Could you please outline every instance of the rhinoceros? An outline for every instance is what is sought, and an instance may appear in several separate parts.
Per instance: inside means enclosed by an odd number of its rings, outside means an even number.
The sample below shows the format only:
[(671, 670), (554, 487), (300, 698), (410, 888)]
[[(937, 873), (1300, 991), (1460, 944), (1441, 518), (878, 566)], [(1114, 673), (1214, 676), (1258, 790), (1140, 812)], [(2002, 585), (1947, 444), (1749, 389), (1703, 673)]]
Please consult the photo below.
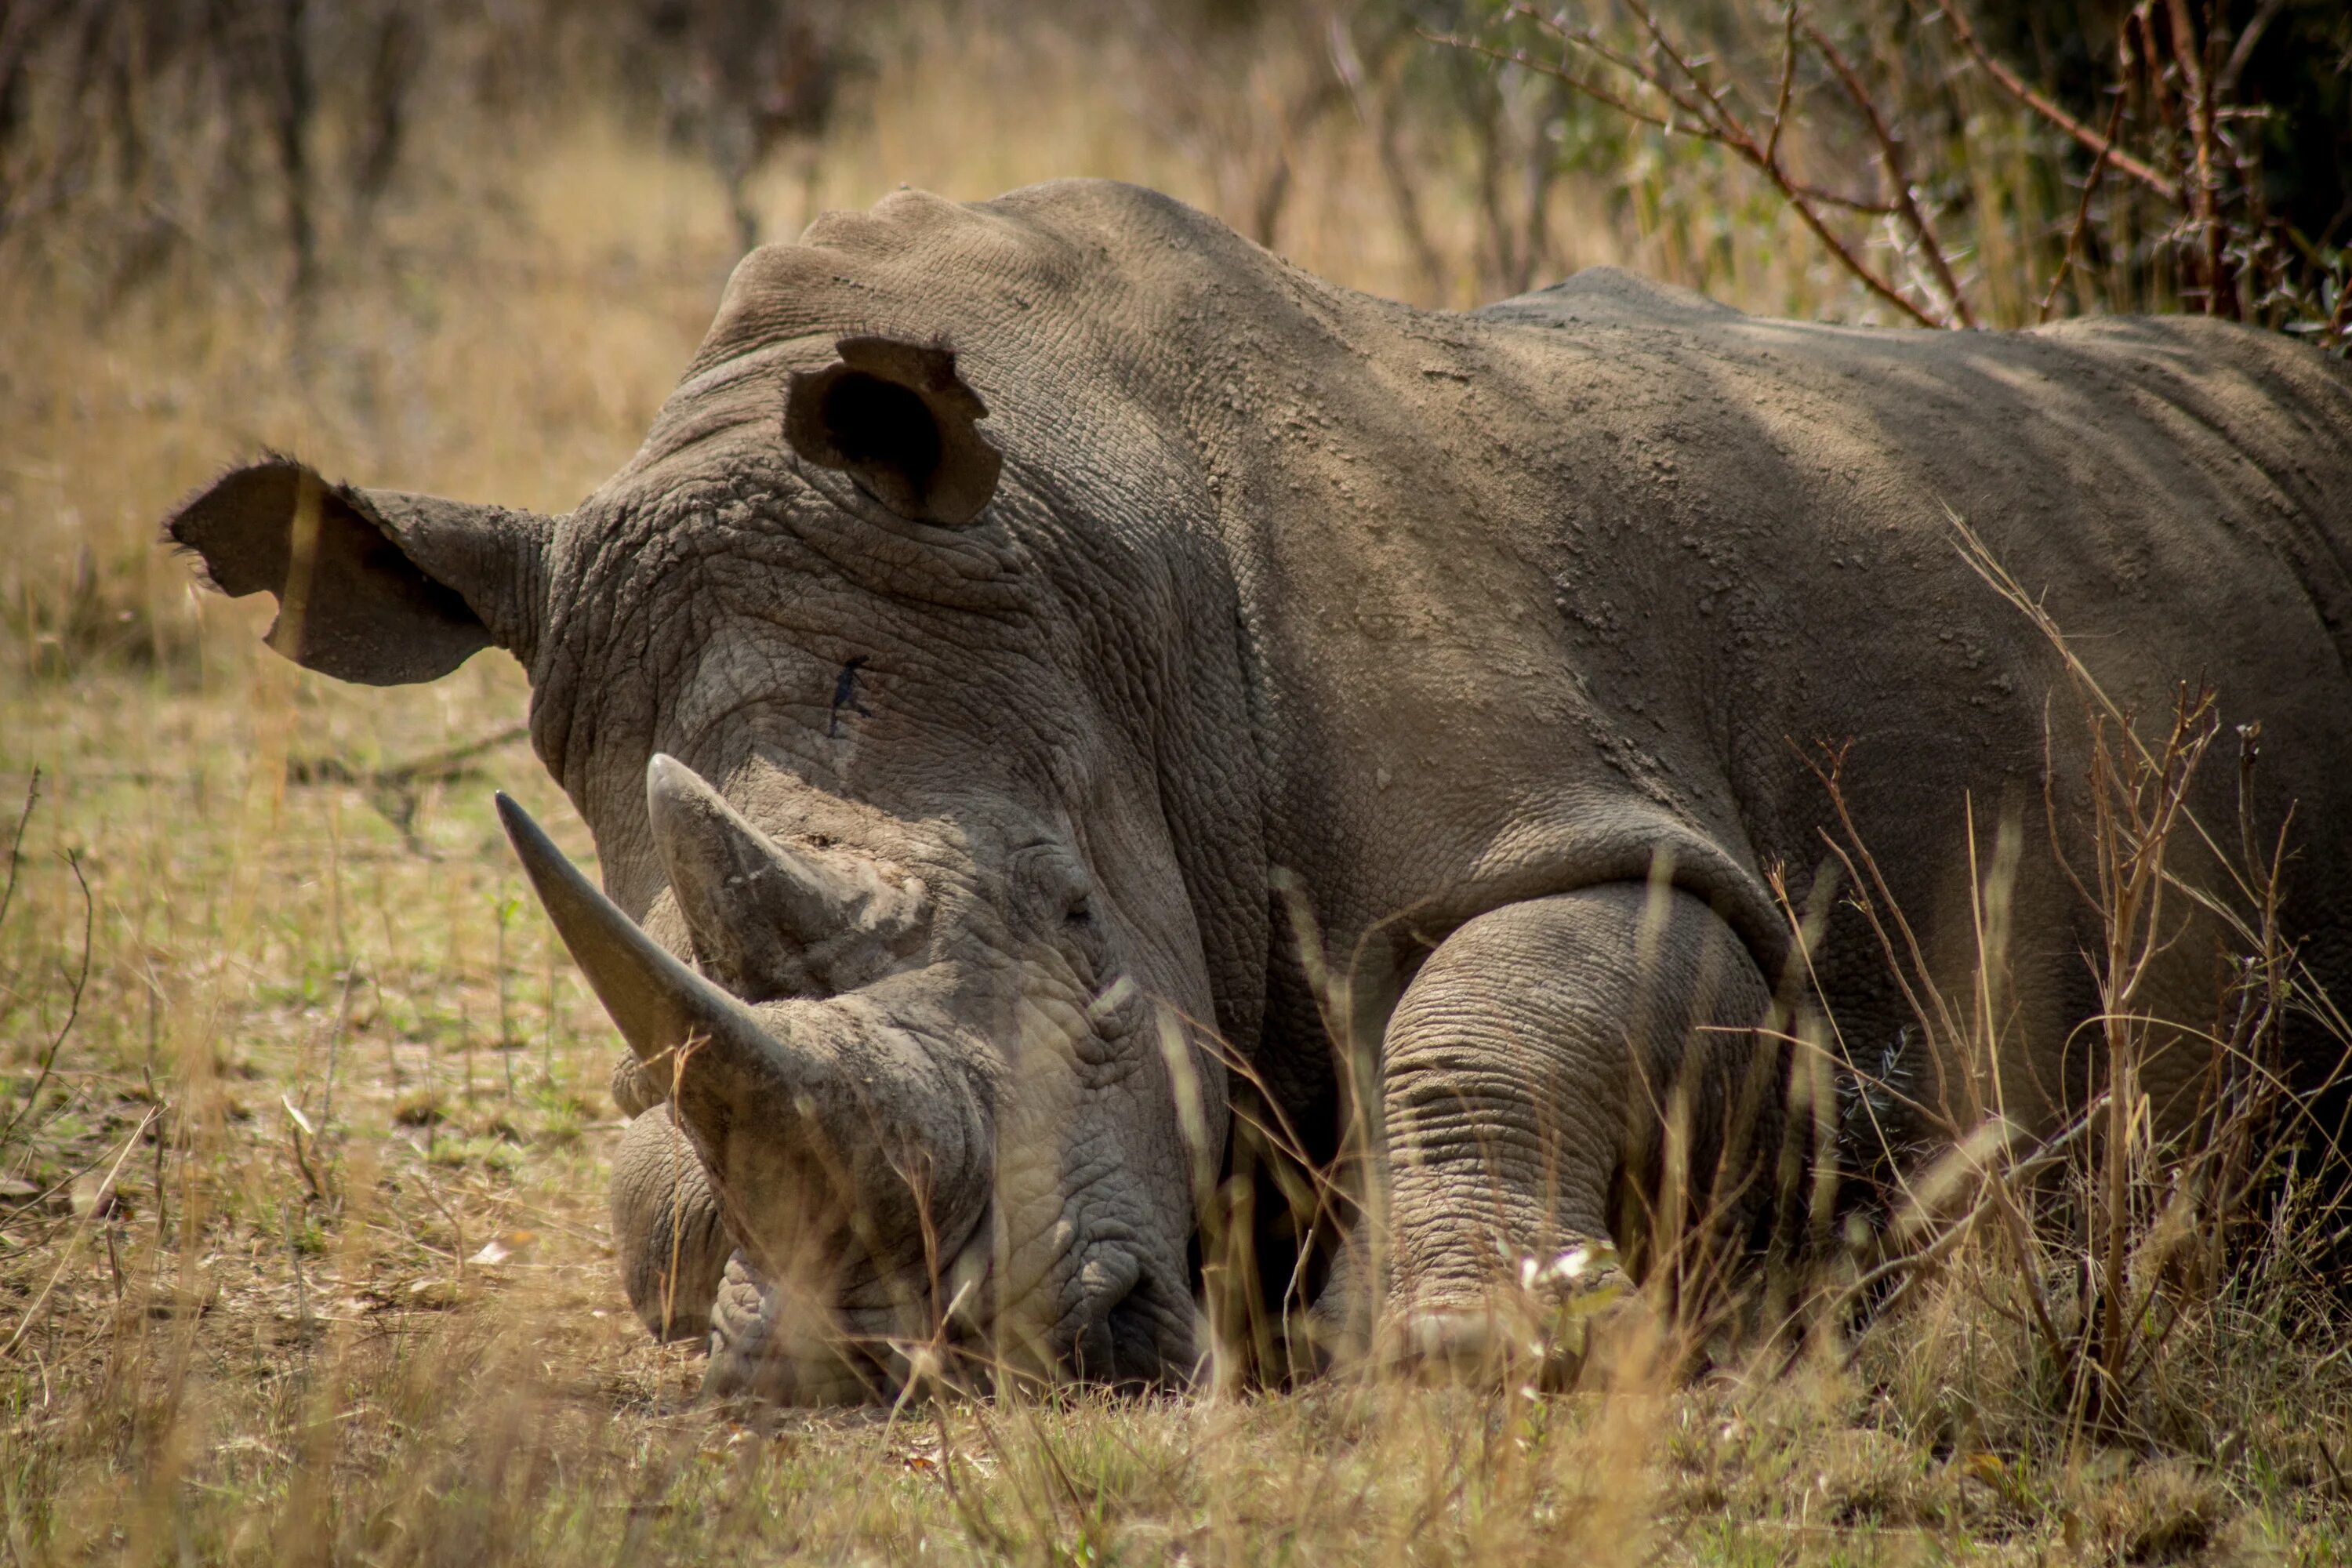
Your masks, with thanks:
[[(281, 456), (231, 471), (173, 513), (167, 531), (228, 595), (278, 595), (278, 651), (351, 682), (426, 682), (495, 644), (529, 672), (532, 745), (593, 832), (604, 887), (587, 881), (510, 801), (499, 809), (548, 912), (628, 1046), (613, 1212), (625, 1286), (653, 1331), (708, 1339), (709, 1389), (809, 1403), (866, 1397), (914, 1373), (922, 1346), (976, 1345), (1047, 1374), (1125, 1383), (1186, 1378), (1205, 1355), (1199, 1223), (1247, 1104), (1319, 1159), (1356, 1146), (1363, 1233), (1323, 1292), (1438, 1359), (1486, 1335), (1504, 1295), (1681, 1214), (1746, 1212), (1788, 1142), (1786, 1029), (1763, 1029), (1794, 965), (1789, 906), (1824, 859), (1829, 747), (1847, 821), (1931, 965), (1975, 952), (1971, 845), (2007, 821), (2010, 1026), (1995, 1084), (1919, 1032), (1885, 952), (1837, 914), (1799, 980), (1883, 1078), (1890, 1146), (1928, 1143), (1988, 1115), (2047, 1133), (2088, 1101), (2100, 1076), (2074, 1027), (2095, 1011), (2095, 922), (2063, 858), (2086, 852), (2069, 647), (2122, 706), (2157, 714), (2178, 679), (2210, 681), (2227, 723), (2262, 725), (2252, 813), (2273, 830), (2296, 803), (2287, 918), (2316, 977), (2344, 976), (2352, 900), (2352, 374), (2306, 345), (2204, 319), (2095, 320), (2013, 333), (1853, 329), (1760, 319), (1604, 268), (1468, 314), (1414, 310), (1319, 281), (1172, 199), (1119, 184), (1067, 181), (969, 205), (907, 191), (741, 259), (700, 348), (627, 466), (562, 517), (337, 484)], [(2212, 948), (2187, 940), (2143, 1000), (2192, 1018), (2219, 985)], [(2180, 1047), (2150, 1060), (2141, 1089), (2168, 1126), (2203, 1082), (2211, 1054)], [(1955, 546), (1955, 515), (2071, 640), (2054, 641)], [(2330, 1058), (2315, 1033), (2290, 1053), (2306, 1080)]]

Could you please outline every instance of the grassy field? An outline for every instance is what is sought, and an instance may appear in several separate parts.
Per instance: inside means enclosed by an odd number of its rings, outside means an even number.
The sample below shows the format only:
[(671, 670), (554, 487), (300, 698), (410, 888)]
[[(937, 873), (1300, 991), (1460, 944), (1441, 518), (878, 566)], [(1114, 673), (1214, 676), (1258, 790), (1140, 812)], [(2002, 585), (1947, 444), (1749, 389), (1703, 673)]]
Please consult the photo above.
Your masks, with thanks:
[[(621, 1122), (604, 1087), (619, 1045), (524, 889), (488, 807), (493, 788), (513, 793), (584, 862), (587, 837), (520, 738), (521, 674), (495, 652), (434, 687), (362, 691), (299, 671), (258, 647), (267, 607), (199, 595), (153, 530), (178, 495), (263, 445), (296, 451), (335, 476), (562, 510), (625, 459), (704, 326), (732, 254), (725, 202), (703, 165), (589, 113), (549, 118), (493, 154), (453, 133), (298, 320), (268, 256), (193, 254), (164, 282), (117, 300), (64, 241), (16, 240), (0, 298), (0, 847), (24, 814), (0, 933), (0, 1559), (12, 1563), (773, 1561), (1105, 1563), (2343, 1563), (2352, 1542), (2352, 1333), (2306, 1298), (2275, 1242), (2182, 1321), (2122, 1443), (2070, 1442), (1999, 1254), (1971, 1244), (1899, 1314), (1778, 1369), (1556, 1396), (1337, 1379), (1300, 1392), (1129, 1398), (1079, 1393), (803, 1415), (698, 1405), (697, 1357), (650, 1343), (621, 1298), (605, 1235), (605, 1163)], [(1285, 62), (1232, 82), (1217, 139), (1175, 142), (1110, 85), (1148, 60), (982, 33), (912, 46), (880, 67), (867, 114), (804, 171), (779, 167), (755, 192), (772, 231), (789, 231), (814, 205), (866, 205), (902, 181), (968, 197), (1058, 174), (1122, 174), (1243, 219), (1260, 177)], [(1427, 148), (1430, 231), (1458, 267), (1433, 282), (1395, 229), (1364, 128), (1341, 114), (1290, 152), (1301, 173), (1276, 238), (1302, 264), (1349, 283), (1438, 304), (1467, 302), (1476, 216), (1443, 147)], [(1573, 182), (1550, 219), (1561, 264), (1627, 259), (1769, 309), (1859, 315), (1858, 296), (1757, 210), (1758, 242), (1718, 253), (1674, 203), (1608, 201)], [(1627, 169), (1626, 189), (1667, 189), (1673, 169)]]

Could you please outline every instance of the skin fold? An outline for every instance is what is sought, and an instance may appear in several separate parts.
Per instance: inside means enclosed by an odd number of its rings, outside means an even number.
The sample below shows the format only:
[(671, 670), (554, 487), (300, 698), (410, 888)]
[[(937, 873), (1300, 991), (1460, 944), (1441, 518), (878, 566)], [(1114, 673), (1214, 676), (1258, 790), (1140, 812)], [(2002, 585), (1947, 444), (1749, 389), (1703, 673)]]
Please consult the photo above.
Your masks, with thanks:
[[(1450, 1363), (1547, 1328), (1596, 1288), (1622, 1305), (1741, 1275), (1803, 1118), (1783, 1113), (1797, 1064), (1765, 1026), (1779, 996), (1821, 1008), (1891, 1093), (1874, 1135), (1916, 1155), (1993, 1114), (2046, 1134), (2096, 1089), (2074, 1027), (2093, 1011), (2092, 915), (2066, 876), (2084, 852), (2086, 740), (2059, 650), (1962, 557), (1950, 519), (1963, 517), (2126, 709), (2165, 714), (2178, 680), (2210, 681), (2223, 725), (2262, 724), (2247, 811), (2272, 834), (2295, 806), (2287, 921), (2323, 982), (2345, 967), (2352, 717), (2352, 375), (2299, 344), (2204, 320), (2108, 320), (2016, 333), (1874, 331), (1759, 320), (1603, 268), (1470, 315), (1418, 311), (1320, 283), (1166, 197), (1111, 183), (1065, 182), (967, 206), (907, 192), (744, 258), (696, 357), (629, 464), (561, 518), (328, 483), (289, 458), (233, 470), (166, 524), (224, 591), (278, 595), (278, 649), (342, 679), (429, 680), (494, 644), (530, 672), (532, 744), (594, 834), (600, 891), (507, 806), (525, 867), (633, 1051), (614, 1087), (634, 1121), (615, 1163), (614, 1232), (629, 1300), (656, 1332), (709, 1337), (712, 1391), (806, 1402), (887, 1395), (940, 1356), (1121, 1383), (1186, 1378), (1204, 1357), (1200, 1214), (1256, 1123), (1277, 1123), (1355, 1186), (1356, 1226), (1311, 1271), (1328, 1343)], [(1801, 907), (1825, 864), (1832, 756), (1852, 819), (1935, 968), (1962, 975), (1977, 952), (1969, 829), (2004, 878), (2008, 1042), (1994, 1064), (1939, 1060), (1853, 906), (1830, 896), (1811, 964), (1794, 975), (1776, 871)], [(2183, 1025), (2211, 1018), (2217, 939), (2188, 915), (2147, 996)], [(2185, 1125), (2211, 1060), (2183, 1029), (2142, 1077), (2158, 1125)], [(2195, 808), (2234, 825), (2237, 778), (2214, 768)], [(2294, 1036), (2289, 1073), (2315, 1082), (2331, 1048)]]

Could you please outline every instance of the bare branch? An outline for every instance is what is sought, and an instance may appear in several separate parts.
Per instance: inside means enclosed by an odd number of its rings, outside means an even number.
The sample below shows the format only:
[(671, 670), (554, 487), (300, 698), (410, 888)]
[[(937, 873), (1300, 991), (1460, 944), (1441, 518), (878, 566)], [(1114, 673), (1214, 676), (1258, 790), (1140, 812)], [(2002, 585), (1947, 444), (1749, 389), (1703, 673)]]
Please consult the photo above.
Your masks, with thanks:
[(1765, 150), (1767, 160), (1777, 161), (1780, 140), (1791, 98), (1796, 58), (1797, 0), (1789, 0), (1784, 8), (1780, 68), (1771, 121)]
[(2095, 153), (2103, 153), (2115, 166), (2168, 199), (2181, 200), (2181, 186), (2150, 164), (2121, 150), (2065, 110), (2054, 101), (2025, 82), (2014, 70), (1990, 54), (1954, 0), (1948, 0), (1937, 9), (1970, 57), (2002, 89)]
[(1576, 78), (1566, 68), (1541, 61), (1519, 49), (1501, 49), (1477, 39), (1442, 34), (1426, 34), (1428, 41), (1462, 49), (1501, 63), (1513, 64), (1556, 78), (1573, 89), (1640, 122), (1663, 130), (1674, 130), (1711, 141), (1718, 139), (1702, 130), (1678, 125), (1651, 110), (1647, 110), (1596, 85)]
[[(1509, 14), (1532, 22), (1561, 41), (1564, 54), (1559, 62), (1539, 60), (1523, 49), (1496, 47), (1479, 39), (1429, 34), (1430, 40), (1515, 64), (1561, 81), (1572, 89), (1647, 125), (1720, 144), (1764, 176), (1840, 265), (1875, 296), (1923, 327), (1944, 327), (1874, 271), (1830, 228), (1819, 207), (1825, 203), (1864, 212), (1882, 211), (1877, 205), (1829, 196), (1794, 180), (1774, 150), (1770, 156), (1749, 126), (1705, 79), (1696, 63), (1674, 44), (1647, 6), (1634, 2), (1629, 6), (1675, 75), (1651, 68), (1603, 42), (1592, 29), (1575, 32), (1522, 3)], [(1671, 114), (1662, 116), (1577, 75), (1567, 64), (1568, 52), (1580, 49), (1622, 72), (1667, 100), (1688, 121)]]
[(2085, 182), (2074, 220), (2070, 229), (2065, 251), (2038, 310), (2037, 322), (2047, 322), (2053, 309), (2060, 289), (2066, 279), (2088, 227), (2093, 200), (2109, 160), (2109, 152), (2119, 131), (2126, 100), (2125, 94), (2119, 89), (2107, 122), (2105, 138), (2105, 145), (2096, 155)]
[(37, 766), (30, 773), (24, 804), (11, 840), (5, 887), (0, 889), (0, 921), (5, 921), (16, 888), (24, 837), (37, 805), (41, 774)]
[(1974, 328), (1977, 323), (1928, 220), (1916, 203), (1899, 143), (1853, 67), (1821, 29), (1807, 22), (1804, 26), (1807, 37), (1831, 68), (1872, 133), (1902, 222), (1911, 232), (1962, 327)]
[(1792, 180), (1789, 183), (1791, 189), (1808, 199), (1859, 214), (1874, 216), (1895, 216), (1899, 209), (1891, 202), (1860, 199)]

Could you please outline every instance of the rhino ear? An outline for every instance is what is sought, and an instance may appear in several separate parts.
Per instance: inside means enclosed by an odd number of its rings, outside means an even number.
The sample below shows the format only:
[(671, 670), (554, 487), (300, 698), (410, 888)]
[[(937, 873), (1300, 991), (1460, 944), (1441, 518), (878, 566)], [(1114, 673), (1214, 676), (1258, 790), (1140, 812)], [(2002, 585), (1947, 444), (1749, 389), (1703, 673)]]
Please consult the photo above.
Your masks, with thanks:
[(840, 359), (824, 370), (793, 374), (787, 398), (783, 434), (803, 459), (847, 473), (891, 510), (910, 520), (959, 528), (975, 519), (995, 492), (1003, 458), (975, 427), (988, 411), (979, 396), (957, 375), (955, 354), (948, 349), (869, 336), (841, 339), (835, 345)]
[(530, 664), (535, 646), (549, 520), (530, 513), (397, 492), (327, 485), (310, 467), (274, 457), (232, 471), (179, 507), (163, 525), (169, 542), (199, 556), (213, 584), (233, 597), (266, 591), (278, 596), (280, 612), (267, 638), (273, 649), (307, 667), (346, 680), (378, 686), (424, 681), (446, 674), (485, 646), (504, 646)]

